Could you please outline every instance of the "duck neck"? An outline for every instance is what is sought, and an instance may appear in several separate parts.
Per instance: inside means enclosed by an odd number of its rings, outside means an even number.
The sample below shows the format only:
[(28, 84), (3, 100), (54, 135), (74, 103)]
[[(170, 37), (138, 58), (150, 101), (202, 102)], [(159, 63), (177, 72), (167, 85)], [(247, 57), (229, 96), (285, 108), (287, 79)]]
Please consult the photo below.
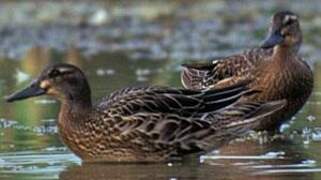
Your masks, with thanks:
[(70, 113), (77, 115), (77, 114), (81, 115), (86, 114), (88, 114), (88, 112), (91, 112), (92, 108), (91, 98), (86, 98), (82, 97), (80, 98), (68, 99), (63, 102), (61, 108), (66, 108), (70, 110)]
[(297, 55), (298, 51), (298, 48), (296, 47), (291, 47), (284, 45), (278, 45), (274, 47), (273, 52), (273, 56), (272, 54), (274, 60), (280, 64), (287, 63), (290, 61), (294, 60), (296, 58), (292, 58)]
[(87, 129), (90, 128), (86, 126), (86, 122), (89, 120), (93, 113), (93, 110), (90, 98), (87, 99), (83, 97), (82, 98), (72, 99), (66, 99), (61, 102), (60, 111), (58, 121), (58, 131), (62, 141), (77, 155), (80, 157), (84, 157), (83, 154), (83, 150), (79, 149), (79, 144), (81, 144), (81, 140), (89, 130)]
[(78, 93), (72, 93), (72, 95), (70, 95), (64, 98), (61, 102), (58, 124), (61, 128), (81, 128), (83, 124), (88, 118), (91, 114), (93, 110), (90, 94), (90, 91), (78, 91)]

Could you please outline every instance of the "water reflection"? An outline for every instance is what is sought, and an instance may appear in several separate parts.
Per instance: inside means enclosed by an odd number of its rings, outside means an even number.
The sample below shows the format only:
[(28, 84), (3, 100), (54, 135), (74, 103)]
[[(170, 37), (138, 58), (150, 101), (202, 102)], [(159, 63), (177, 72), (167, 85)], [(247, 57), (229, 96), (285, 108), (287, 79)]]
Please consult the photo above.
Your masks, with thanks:
[(146, 164), (148, 165), (140, 164), (113, 164), (115, 165), (107, 164), (85, 164), (81, 166), (77, 166), (69, 168), (65, 171), (60, 174), (60, 179), (68, 180), (71, 179), (111, 179), (134, 179), (132, 180), (141, 179), (166, 179), (170, 180), (179, 179), (208, 179), (213, 178), (218, 179), (224, 177), (238, 177), (242, 178), (246, 177), (243, 172), (239, 171), (239, 172), (233, 170), (233, 172), (230, 169), (218, 166), (198, 165), (185, 165), (179, 164), (171, 166), (164, 164)]
[[(224, 153), (217, 155), (207, 155), (203, 163), (193, 162), (185, 162), (181, 164), (94, 164), (84, 164), (67, 168), (59, 175), (60, 179), (169, 179), (243, 179), (276, 179), (280, 180), (285, 179), (311, 179), (320, 177), (316, 173), (320, 173), (321, 169), (317, 167), (314, 161), (303, 159), (304, 154), (301, 154), (302, 150), (298, 149), (289, 140), (280, 140), (270, 144), (260, 145), (255, 142), (249, 143), (236, 143), (221, 150)], [(278, 155), (273, 150), (284, 151)], [(264, 152), (270, 152), (263, 155), (261, 154)], [(285, 147), (290, 145), (290, 148)]]
[(10, 153), (0, 153), (0, 168), (1, 172), (0, 175), (0, 179), (6, 179), (14, 175), (15, 179), (57, 179), (59, 172), (63, 171), (66, 167), (71, 166), (76, 164), (80, 164), (80, 160), (71, 153), (67, 151), (65, 147), (48, 147), (44, 149), (39, 151), (22, 151)]
[(139, 164), (137, 165), (129, 164), (125, 165), (119, 164), (115, 165), (99, 164), (86, 164), (86, 165), (71, 167), (66, 170), (60, 174), (59, 178), (66, 180), (81, 179), (85, 180), (90, 179), (134, 179), (132, 180), (141, 179), (139, 180), (147, 179), (145, 180), (154, 179), (165, 179), (169, 180), (184, 179), (226, 179), (241, 180), (246, 179), (253, 180), (257, 179), (261, 180), (268, 179), (282, 180), (289, 179), (297, 180), (302, 179), (313, 179), (313, 173), (301, 173), (277, 174), (273, 174), (266, 176), (263, 174), (249, 174), (245, 173), (249, 170), (244, 169), (234, 166), (221, 166), (199, 165), (173, 165), (177, 167), (171, 167), (167, 165), (143, 165)]
[[(233, 144), (224, 150), (222, 148), (222, 154), (208, 155), (204, 162), (200, 164), (196, 162), (185, 162), (181, 164), (90, 164), (76, 165), (80, 163), (79, 159), (62, 147), (49, 147), (40, 151), (24, 151), (16, 153), (0, 153), (0, 166), (2, 178), (9, 174), (15, 174), (25, 177), (51, 178), (56, 178), (58, 173), (64, 171), (59, 174), (60, 179), (208, 179), (212, 178), (219, 179), (268, 179), (272, 177), (275, 179), (302, 179), (306, 178), (311, 179), (320, 177), (314, 172), (321, 172), (313, 160), (309, 160), (302, 158), (307, 155), (301, 154), (302, 150), (287, 140), (279, 140), (273, 143), (262, 145), (254, 142), (240, 143)], [(278, 149), (279, 153), (273, 152)]]

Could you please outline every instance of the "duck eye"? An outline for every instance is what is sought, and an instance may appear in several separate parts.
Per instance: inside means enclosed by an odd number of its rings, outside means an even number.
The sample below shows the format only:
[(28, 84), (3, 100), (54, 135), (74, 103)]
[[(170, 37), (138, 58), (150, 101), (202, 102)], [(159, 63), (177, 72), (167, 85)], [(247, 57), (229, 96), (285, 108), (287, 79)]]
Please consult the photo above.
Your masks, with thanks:
[(61, 74), (60, 71), (56, 70), (58, 69), (54, 69), (47, 75), (51, 78), (53, 78), (59, 76)]
[(297, 16), (290, 15), (286, 15), (288, 16), (285, 16), (283, 23), (285, 25), (290, 25), (294, 23), (297, 19)]
[(290, 25), (294, 23), (294, 20), (290, 19), (286, 21), (284, 25)]

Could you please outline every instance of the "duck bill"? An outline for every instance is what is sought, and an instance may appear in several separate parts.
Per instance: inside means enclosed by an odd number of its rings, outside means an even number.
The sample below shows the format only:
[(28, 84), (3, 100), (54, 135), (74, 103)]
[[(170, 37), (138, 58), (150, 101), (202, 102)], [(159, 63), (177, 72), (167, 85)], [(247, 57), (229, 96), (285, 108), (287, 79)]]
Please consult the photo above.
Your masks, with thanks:
[(26, 99), (32, 97), (38, 96), (42, 95), (46, 93), (45, 89), (42, 89), (39, 85), (38, 81), (33, 81), (29, 86), (22, 90), (14, 93), (10, 95), (5, 98), (7, 102), (11, 102)]
[(265, 40), (261, 46), (261, 48), (268, 49), (266, 48), (271, 48), (281, 43), (282, 43), (282, 42), (284, 39), (281, 34), (276, 31), (276, 32), (270, 34), (266, 40)]

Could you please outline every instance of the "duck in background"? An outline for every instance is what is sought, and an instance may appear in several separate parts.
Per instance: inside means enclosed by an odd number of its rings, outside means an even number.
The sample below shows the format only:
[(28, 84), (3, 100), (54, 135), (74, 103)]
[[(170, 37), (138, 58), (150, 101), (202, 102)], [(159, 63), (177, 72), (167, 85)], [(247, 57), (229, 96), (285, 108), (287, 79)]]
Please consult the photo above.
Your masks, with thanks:
[(201, 62), (188, 64), (184, 64), (181, 76), (182, 83), (185, 88), (195, 90), (199, 90), (221, 88), (227, 87), (247, 79), (252, 81), (248, 86), (249, 89), (255, 90), (260, 92), (244, 97), (239, 101), (246, 102), (256, 102), (273, 101), (285, 99), (287, 102), (283, 108), (265, 119), (255, 130), (266, 130), (270, 132), (274, 132), (278, 131), (281, 124), (292, 117), (300, 110), (307, 100), (311, 93), (313, 88), (313, 74), (307, 63), (299, 56), (298, 52), (303, 39), (298, 16), (290, 11), (282, 11), (274, 14), (271, 22), (267, 39), (263, 43), (261, 47), (252, 49), (239, 54), (234, 55), (205, 62)]

